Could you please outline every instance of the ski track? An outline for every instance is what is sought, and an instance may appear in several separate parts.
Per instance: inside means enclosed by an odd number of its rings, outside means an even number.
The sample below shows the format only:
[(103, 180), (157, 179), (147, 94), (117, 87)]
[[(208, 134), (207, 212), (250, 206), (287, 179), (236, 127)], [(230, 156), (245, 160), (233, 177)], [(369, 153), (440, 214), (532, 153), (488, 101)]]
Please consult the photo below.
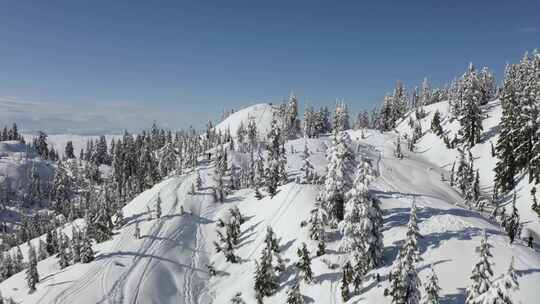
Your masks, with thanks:
[[(99, 261), (99, 263), (93, 266), (73, 285), (60, 292), (55, 298), (54, 303), (59, 304), (68, 303), (71, 297), (78, 294), (94, 282), (101, 275), (100, 279), (99, 279), (104, 298), (97, 303), (121, 303), (123, 299), (123, 293), (118, 288), (123, 289), (124, 284), (129, 274), (135, 267), (141, 257), (133, 257), (136, 261), (130, 268), (130, 269), (123, 273), (118, 281), (113, 284), (109, 291), (107, 291), (106, 277), (115, 261), (111, 256), (110, 258), (105, 258), (103, 262)], [(110, 252), (110, 253), (121, 252), (121, 247), (128, 241), (133, 239), (134, 224), (129, 224), (121, 233), (120, 239), (116, 240), (114, 246)], [(154, 244), (150, 242), (145, 249), (145, 241), (138, 252), (148, 252)], [(154, 223), (149, 234), (152, 234), (160, 229), (162, 224), (160, 223)], [(146, 205), (148, 205), (155, 201), (160, 194), (159, 192), (147, 200)], [(184, 180), (180, 178), (177, 188), (181, 186)], [(170, 211), (170, 212), (174, 211), (175, 206)], [(122, 287), (118, 287), (120, 283)], [(157, 228), (155, 225), (159, 224)], [(114, 300), (110, 301), (112, 297)]]

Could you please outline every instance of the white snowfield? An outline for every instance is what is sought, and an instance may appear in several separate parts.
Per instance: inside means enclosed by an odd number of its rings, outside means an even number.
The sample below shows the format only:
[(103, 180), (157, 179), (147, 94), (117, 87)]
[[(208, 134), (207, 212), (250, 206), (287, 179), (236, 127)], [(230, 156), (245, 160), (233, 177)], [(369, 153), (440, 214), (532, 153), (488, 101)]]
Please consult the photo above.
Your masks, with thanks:
[(31, 149), (17, 141), (2, 141), (0, 144), (0, 183), (3, 183), (5, 178), (7, 178), (10, 184), (11, 188), (20, 193), (24, 192), (28, 190), (31, 169), (34, 164), (40, 176), (44, 180), (51, 178), (54, 173), (54, 167), (49, 161), (44, 161)]
[(231, 135), (236, 138), (236, 132), (241, 124), (243, 124), (246, 129), (250, 120), (254, 121), (258, 129), (259, 134), (259, 138), (264, 139), (270, 129), (272, 120), (275, 110), (271, 104), (261, 103), (244, 108), (233, 113), (224, 120), (215, 126), (215, 130), (223, 133), (230, 129)]
[[(287, 289), (291, 286), (295, 276), (296, 249), (305, 241), (313, 257), (317, 244), (309, 239), (307, 228), (300, 226), (300, 222), (307, 219), (320, 186), (290, 183), (281, 187), (275, 197), (255, 200), (253, 190), (242, 190), (232, 193), (223, 204), (212, 202), (209, 188), (212, 184), (213, 164), (202, 163), (200, 169), (204, 187), (194, 195), (188, 194), (194, 179), (194, 174), (170, 178), (138, 196), (123, 209), (127, 223), (115, 232), (113, 239), (95, 246), (96, 260), (88, 264), (77, 264), (60, 271), (55, 256), (38, 263), (40, 280), (34, 293), (28, 294), (24, 271), (1, 283), (0, 289), (4, 297), (11, 297), (18, 303), (65, 303), (69, 304), (114, 303), (229, 303), (232, 296), (240, 291), (246, 303), (255, 303), (253, 284), (255, 261), (260, 255), (267, 226), (272, 226), (279, 239), (286, 269), (281, 278), (281, 285), (276, 295), (264, 299), (265, 303), (284, 303)], [(442, 168), (428, 162), (422, 154), (406, 154), (406, 159), (398, 160), (392, 156), (396, 134), (367, 131), (363, 140), (359, 131), (349, 131), (359, 155), (370, 158), (380, 175), (371, 186), (374, 195), (381, 199), (384, 212), (384, 266), (369, 273), (363, 285), (362, 293), (351, 298), (347, 303), (391, 303), (383, 293), (388, 284), (387, 276), (398, 249), (404, 239), (410, 206), (414, 200), (418, 207), (419, 225), (423, 238), (418, 241), (422, 260), (419, 265), (421, 279), (425, 279), (431, 264), (440, 278), (442, 303), (463, 303), (473, 265), (479, 260), (476, 251), (483, 230), (487, 231), (492, 248), (495, 278), (505, 271), (514, 255), (521, 289), (513, 294), (517, 303), (537, 303), (540, 274), (540, 253), (526, 247), (520, 240), (511, 245), (501, 228), (474, 211), (464, 209), (455, 205), (461, 199), (458, 193), (440, 179)], [(334, 231), (330, 236), (326, 256), (313, 258), (312, 265), (315, 282), (310, 284), (301, 283), (301, 292), (310, 303), (342, 303), (340, 291), (341, 268), (329, 269), (328, 263), (341, 265), (348, 259), (348, 255), (337, 252), (339, 237)], [(236, 205), (247, 219), (241, 228), (240, 243), (235, 253), (241, 257), (241, 264), (226, 263), (222, 253), (216, 254), (211, 242), (216, 240), (215, 221), (227, 214), (227, 209)], [(300, 153), (291, 154), (290, 147), (301, 152), (306, 141), (309, 146), (315, 167), (321, 174), (325, 164), (323, 146), (329, 144), (328, 138), (295, 140), (287, 143), (289, 172), (293, 178), (299, 173)], [(154, 211), (158, 195), (162, 200), (163, 215), (158, 220)], [(218, 274), (210, 278), (206, 266), (209, 262), (214, 264)], [(141, 231), (141, 240), (134, 237), (135, 225), (138, 221)], [(380, 273), (381, 283), (375, 281), (375, 273)], [(182, 205), (186, 214), (180, 214)]]

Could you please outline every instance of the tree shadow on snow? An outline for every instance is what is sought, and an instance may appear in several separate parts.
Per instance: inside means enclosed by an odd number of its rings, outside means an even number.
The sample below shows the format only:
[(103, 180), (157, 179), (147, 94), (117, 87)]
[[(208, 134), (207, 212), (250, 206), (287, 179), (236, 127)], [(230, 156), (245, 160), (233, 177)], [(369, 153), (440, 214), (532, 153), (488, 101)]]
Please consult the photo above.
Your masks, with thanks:
[(441, 304), (458, 304), (465, 303), (466, 297), (466, 292), (465, 288), (458, 288), (459, 292), (458, 293), (443, 295), (440, 299)]

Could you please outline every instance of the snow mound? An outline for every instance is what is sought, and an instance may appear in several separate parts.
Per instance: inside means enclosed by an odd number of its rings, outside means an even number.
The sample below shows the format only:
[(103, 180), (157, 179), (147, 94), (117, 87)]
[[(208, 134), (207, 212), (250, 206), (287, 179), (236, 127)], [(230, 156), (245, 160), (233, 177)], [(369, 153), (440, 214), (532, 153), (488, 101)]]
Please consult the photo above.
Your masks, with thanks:
[(434, 216), (424, 221), (419, 224), (420, 231), (424, 234), (439, 233), (444, 233), (450, 231), (461, 231), (470, 228), (475, 227), (471, 223), (463, 221), (462, 219), (456, 216), (448, 214), (444, 214), (442, 215)]
[(275, 111), (275, 108), (270, 104), (261, 103), (247, 107), (236, 112), (232, 114), (224, 120), (218, 124), (215, 128), (216, 132), (217, 131), (225, 132), (229, 128), (232, 136), (236, 136), (236, 132), (242, 122), (246, 127), (250, 120), (253, 120), (256, 124), (258, 128), (260, 138), (265, 137), (269, 130), (271, 126), (271, 122)]

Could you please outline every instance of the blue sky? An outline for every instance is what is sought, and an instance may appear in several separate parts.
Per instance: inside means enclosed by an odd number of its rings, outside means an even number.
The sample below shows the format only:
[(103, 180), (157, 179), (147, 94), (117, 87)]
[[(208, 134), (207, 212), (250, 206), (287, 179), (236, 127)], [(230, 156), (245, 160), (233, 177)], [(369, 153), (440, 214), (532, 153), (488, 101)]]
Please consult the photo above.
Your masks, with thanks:
[[(399, 78), (408, 86), (418, 85), (425, 75), (435, 84), (441, 84), (462, 73), (469, 62), (492, 68), (500, 80), (505, 63), (518, 61), (524, 51), (540, 47), (540, 1), (370, 1), (231, 1), (0, 1), (0, 99), (29, 104), (46, 103), (62, 109), (61, 115), (78, 111), (89, 115), (80, 119), (97, 120), (96, 129), (145, 127), (154, 119), (169, 127), (201, 126), (208, 118), (215, 118), (222, 108), (236, 108), (258, 101), (281, 101), (293, 89), (303, 103), (309, 102), (315, 105), (333, 104), (336, 98), (343, 98), (353, 111), (373, 107)], [(116, 121), (115, 116), (132, 110), (132, 116)], [(33, 111), (33, 120), (39, 120), (39, 113)], [(0, 121), (11, 118), (5, 112)]]

